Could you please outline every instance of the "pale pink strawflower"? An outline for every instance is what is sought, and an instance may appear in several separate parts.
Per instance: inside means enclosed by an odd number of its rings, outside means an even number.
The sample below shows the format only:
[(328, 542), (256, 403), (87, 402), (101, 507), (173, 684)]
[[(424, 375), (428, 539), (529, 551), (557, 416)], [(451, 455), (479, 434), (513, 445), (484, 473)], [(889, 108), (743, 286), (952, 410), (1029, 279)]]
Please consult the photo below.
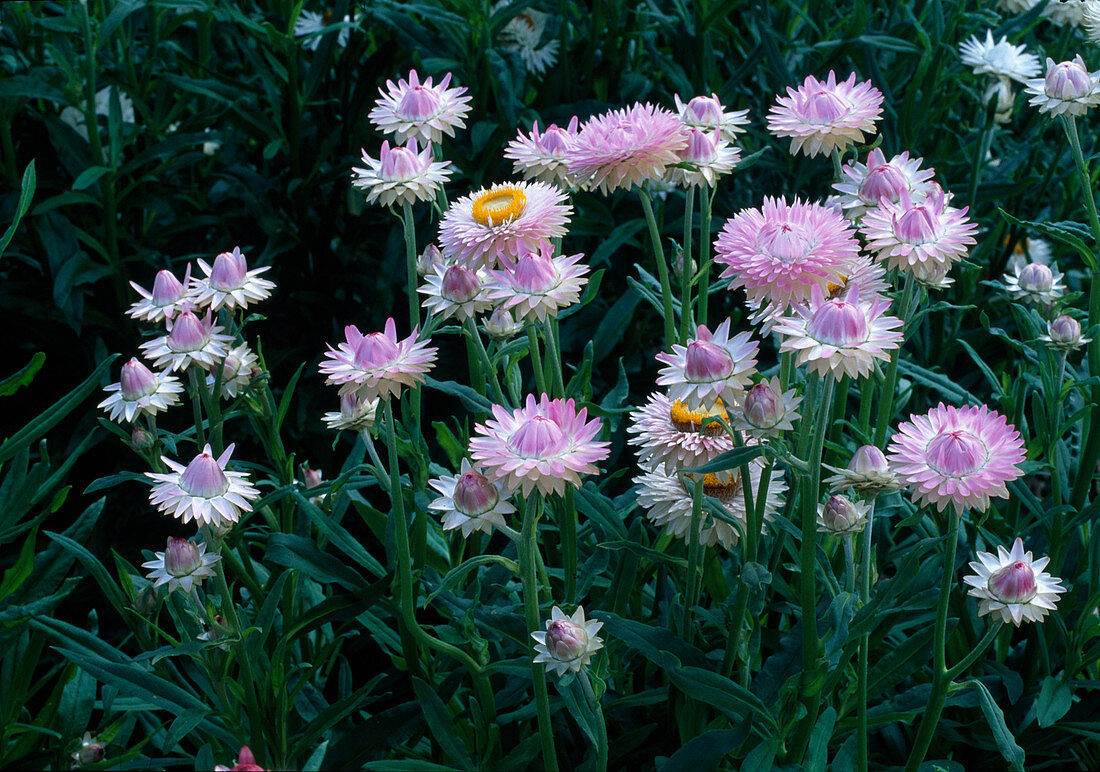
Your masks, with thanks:
[(882, 450), (872, 445), (862, 445), (855, 453), (846, 468), (841, 469), (827, 465), (822, 466), (835, 473), (824, 480), (834, 492), (850, 488), (864, 497), (873, 497), (879, 494), (896, 490), (900, 487), (897, 475), (892, 471)]
[(434, 243), (429, 245), (417, 256), (416, 266), (417, 274), (423, 277), (434, 273), (436, 267), (441, 267), (446, 268), (447, 264), (439, 247)]
[(1025, 552), (1022, 539), (1017, 537), (1010, 551), (999, 545), (997, 554), (977, 552), (978, 561), (968, 564), (975, 574), (964, 577), (964, 583), (970, 586), (969, 595), (979, 599), (979, 616), (991, 613), (999, 617), (1003, 622), (1019, 626), (1023, 621), (1042, 622), (1049, 611), (1055, 610), (1059, 594), (1066, 591), (1061, 580), (1044, 571), (1049, 562), (1049, 557), (1033, 559), (1031, 551)]
[(994, 41), (992, 30), (987, 30), (984, 42), (975, 35), (960, 45), (960, 54), (962, 63), (972, 68), (974, 74), (984, 74), (1003, 79), (1010, 79), (1023, 83), (1031, 78), (1035, 78), (1042, 70), (1037, 55), (1028, 52), (1025, 46), (1011, 44), (1006, 37), (1002, 36), (999, 41)]
[(179, 518), (185, 523), (194, 520), (201, 526), (224, 526), (238, 521), (241, 511), (251, 511), (250, 502), (259, 496), (259, 491), (249, 483), (247, 473), (230, 471), (226, 468), (235, 446), (232, 444), (215, 460), (209, 443), (186, 467), (163, 456), (163, 463), (171, 469), (172, 473), (146, 473), (146, 477), (158, 482), (150, 491), (150, 502), (169, 515)]
[(366, 431), (373, 427), (377, 416), (377, 409), (380, 401), (377, 397), (372, 399), (362, 398), (355, 390), (340, 395), (340, 412), (326, 412), (322, 419), (330, 430)]
[(515, 265), (504, 270), (490, 271), (495, 281), (488, 293), (488, 300), (500, 303), (504, 310), (512, 312), (518, 320), (529, 319), (544, 320), (548, 317), (556, 317), (560, 310), (578, 301), (582, 290), (587, 281), (588, 265), (578, 264), (584, 255), (579, 253), (569, 256), (553, 256), (553, 248), (547, 241), (541, 241), (537, 251), (527, 252), (521, 255)]
[(628, 108), (611, 111), (591, 118), (583, 124), (572, 148), (567, 151), (568, 167), (579, 185), (608, 194), (619, 189), (629, 189), (649, 181), (663, 179), (669, 166), (678, 162), (678, 154), (687, 144), (682, 122), (675, 114), (649, 104), (637, 103)]
[(866, 523), (871, 506), (858, 502), (854, 502), (842, 496), (834, 495), (829, 498), (826, 503), (818, 505), (817, 532), (838, 535), (849, 535), (862, 531)]
[(1039, 336), (1039, 340), (1056, 349), (1066, 352), (1073, 350), (1089, 343), (1092, 339), (1083, 336), (1080, 322), (1069, 315), (1062, 315), (1048, 322), (1048, 335)]
[(424, 380), (425, 375), (432, 367), (437, 355), (437, 349), (428, 345), (428, 341), (417, 341), (419, 328), (415, 326), (409, 338), (398, 340), (393, 317), (387, 319), (383, 331), (363, 335), (354, 324), (345, 327), (345, 340), (335, 348), (331, 346), (319, 368), (321, 373), (327, 376), (326, 383), (340, 385), (340, 394), (356, 392), (365, 400), (398, 396), (403, 387), (413, 387)]
[(1062, 274), (1057, 270), (1057, 265), (1049, 266), (1042, 263), (1034, 262), (1023, 265), (1017, 264), (1014, 271), (1003, 275), (1003, 281), (1006, 291), (1016, 300), (1044, 306), (1049, 306), (1061, 298), (1065, 290)]
[(79, 768), (85, 765), (101, 762), (105, 758), (106, 750), (103, 744), (99, 742), (99, 739), (86, 731), (83, 735), (79, 749), (69, 755), (74, 763), (72, 768)]
[(451, 262), (458, 262), (470, 268), (505, 266), (512, 265), (523, 253), (537, 250), (541, 241), (554, 239), (565, 235), (573, 207), (566, 202), (566, 195), (558, 187), (542, 182), (519, 182), (508, 184), (496, 184), (459, 199), (452, 204), (441, 220), (439, 240), (444, 256)]
[(1100, 103), (1100, 72), (1090, 72), (1079, 53), (1074, 60), (1064, 61), (1056, 64), (1052, 59), (1047, 58), (1047, 72), (1044, 78), (1036, 78), (1027, 81), (1026, 92), (1031, 95), (1030, 104), (1039, 108), (1040, 113), (1050, 113), (1054, 116), (1065, 115), (1073, 116), (1085, 114), (1088, 110)]
[(222, 327), (215, 325), (209, 311), (202, 320), (188, 310), (167, 321), (168, 334), (140, 345), (146, 359), (151, 360), (156, 368), (166, 368), (172, 371), (181, 370), (194, 366), (210, 369), (225, 358), (233, 341), (232, 337), (221, 333)]
[(952, 503), (960, 513), (969, 507), (982, 512), (989, 507), (991, 497), (1008, 498), (1007, 484), (1024, 474), (1018, 466), (1025, 458), (1022, 439), (1014, 426), (1008, 424), (1005, 417), (983, 405), (958, 408), (941, 404), (924, 415), (912, 415), (910, 421), (900, 424), (888, 447), (888, 459), (903, 485), (909, 489), (915, 501), (923, 505), (934, 504), (940, 512)]
[(432, 273), (425, 277), (425, 282), (417, 291), (426, 296), (421, 304), (430, 311), (439, 314), (444, 319), (453, 316), (462, 321), (472, 318), (492, 307), (488, 294), (489, 275), (483, 270), (472, 270), (460, 264), (435, 266)]
[(713, 93), (709, 96), (703, 95), (695, 96), (685, 104), (678, 95), (674, 95), (677, 112), (684, 125), (706, 131), (718, 130), (725, 141), (734, 143), (738, 134), (745, 132), (745, 126), (749, 123), (747, 110), (727, 111), (717, 96)]
[(797, 365), (806, 364), (810, 371), (839, 380), (846, 375), (852, 378), (866, 377), (874, 368), (875, 360), (888, 361), (892, 350), (898, 348), (902, 339), (902, 320), (885, 314), (891, 302), (875, 294), (868, 299), (861, 298), (858, 285), (851, 285), (843, 297), (826, 300), (818, 289), (814, 288), (812, 300), (806, 307), (795, 307), (796, 315), (781, 318), (773, 328), (783, 337), (780, 352), (797, 352)]
[(397, 142), (403, 143), (412, 138), (428, 143), (438, 144), (444, 134), (454, 137), (454, 128), (465, 128), (464, 119), (468, 113), (471, 97), (465, 96), (466, 87), (449, 88), (452, 73), (447, 73), (438, 84), (434, 85), (430, 76), (421, 83), (417, 71), (411, 70), (407, 81), (403, 78), (396, 84), (387, 79), (386, 90), (379, 89), (380, 97), (368, 116), (373, 124), (383, 133), (395, 135)]
[[(245, 390), (259, 371), (258, 366), (258, 357), (247, 344), (242, 343), (230, 350), (220, 365), (221, 370), (220, 379), (220, 395), (222, 399), (232, 399)], [(212, 393), (219, 380), (217, 364), (206, 377), (206, 386)]]
[(1054, 24), (1058, 26), (1064, 26), (1077, 27), (1084, 23), (1086, 10), (1094, 0), (1054, 0), (1045, 6), (1042, 13)]
[(1094, 42), (1100, 42), (1100, 3), (1095, 0), (1087, 0), (1082, 21), (1090, 40)]
[(212, 577), (216, 574), (211, 566), (220, 560), (220, 555), (206, 555), (206, 545), (203, 541), (196, 545), (186, 539), (169, 536), (165, 552), (155, 552), (155, 559), (142, 564), (142, 568), (151, 569), (147, 577), (154, 582), (154, 588), (167, 584), (169, 593), (178, 587), (185, 593), (190, 593), (193, 588), (199, 586), (204, 579)]
[(712, 411), (691, 411), (680, 401), (674, 401), (660, 393), (652, 393), (644, 406), (632, 412), (627, 432), (632, 435), (627, 441), (638, 448), (639, 465), (649, 472), (664, 465), (669, 471), (701, 465), (734, 448), (734, 442), (719, 422), (706, 422), (706, 418), (719, 418), (728, 421), (729, 417), (719, 400)]
[(598, 472), (595, 462), (608, 458), (610, 443), (594, 440), (603, 427), (599, 418), (587, 422), (587, 409), (577, 411), (573, 400), (551, 399), (544, 393), (538, 401), (533, 395), (528, 395), (524, 407), (511, 411), (499, 405), (492, 405), (494, 418), (476, 426), (469, 443), (472, 458), (481, 464), (487, 475), (511, 490), (521, 489), (524, 496), (529, 496), (536, 489), (546, 494), (563, 494), (566, 486), (581, 487), (580, 475)]
[(482, 329), (493, 339), (499, 341), (510, 339), (520, 332), (523, 324), (517, 322), (512, 313), (499, 304), (493, 310), (489, 316), (482, 321)]
[(515, 513), (517, 508), (508, 500), (508, 493), (499, 482), (492, 481), (476, 467), (464, 458), (461, 463), (459, 474), (430, 480), (428, 485), (441, 495), (431, 502), (428, 508), (442, 514), (443, 531), (459, 528), (464, 538), (476, 531), (491, 533), (494, 527), (506, 525), (505, 516)]
[(691, 127), (684, 129), (688, 144), (679, 153), (680, 163), (690, 164), (692, 168), (670, 168), (669, 180), (684, 187), (697, 186), (714, 186), (718, 178), (729, 173), (740, 160), (740, 150), (722, 138), (718, 130), (706, 131)]
[(381, 206), (391, 206), (432, 200), (441, 186), (452, 174), (449, 161), (433, 161), (431, 147), (428, 143), (420, 150), (415, 138), (411, 138), (405, 146), (397, 145), (391, 147), (388, 141), (383, 141), (378, 160), (362, 150), (363, 167), (352, 167), (352, 185), (366, 192), (367, 203), (377, 202)]
[(132, 422), (140, 415), (154, 416), (179, 402), (184, 388), (177, 378), (165, 372), (152, 372), (138, 358), (133, 358), (122, 366), (119, 382), (111, 384), (103, 389), (110, 395), (97, 406), (107, 411), (111, 420), (118, 422)]
[(239, 752), (237, 760), (237, 764), (230, 768), (223, 765), (215, 765), (215, 772), (267, 772), (256, 763), (255, 757), (251, 750), (246, 746), (242, 746)]
[(590, 663), (592, 657), (602, 646), (602, 639), (596, 635), (604, 624), (596, 620), (586, 620), (583, 608), (579, 606), (571, 617), (564, 614), (559, 607), (553, 606), (550, 619), (546, 623), (546, 630), (532, 632), (531, 636), (536, 643), (534, 647), (536, 654), (534, 663), (546, 663), (548, 669), (560, 676), (568, 672), (579, 672)]
[(826, 81), (820, 81), (810, 74), (797, 90), (787, 87), (787, 97), (779, 96), (768, 114), (768, 130), (777, 137), (791, 137), (791, 154), (804, 153), (811, 157), (837, 149), (842, 150), (852, 143), (863, 143), (865, 133), (872, 136), (876, 131), (874, 123), (881, 117), (882, 94), (868, 80), (857, 84), (854, 72), (847, 80), (838, 83), (834, 72), (830, 71)]
[(974, 245), (977, 226), (967, 216), (968, 208), (958, 209), (947, 205), (947, 199), (942, 189), (935, 184), (922, 200), (916, 202), (905, 192), (898, 204), (883, 200), (878, 208), (868, 211), (863, 217), (861, 229), (867, 240), (868, 249), (876, 253), (878, 260), (886, 262), (889, 267), (920, 278), (945, 272), (966, 255), (968, 246)]
[(799, 418), (797, 408), (803, 399), (794, 388), (783, 392), (778, 376), (758, 382), (748, 390), (741, 402), (741, 410), (733, 413), (733, 428), (758, 438), (779, 436), (783, 431), (793, 430), (793, 421)]
[(930, 182), (935, 173), (932, 169), (920, 170), (922, 158), (910, 159), (907, 150), (887, 161), (880, 148), (875, 148), (870, 153), (866, 164), (855, 162), (843, 165), (842, 171), (847, 179), (832, 185), (841, 195), (839, 202), (846, 216), (852, 219), (859, 219), (867, 211), (876, 207), (884, 200), (894, 203), (900, 202), (903, 194), (908, 194), (910, 201), (921, 202), (932, 189)]
[(682, 401), (690, 409), (713, 406), (719, 398), (730, 405), (742, 395), (754, 372), (759, 345), (746, 331), (730, 338), (731, 320), (727, 318), (712, 332), (704, 325), (699, 325), (695, 337), (685, 346), (673, 344), (671, 352), (657, 353), (656, 360), (668, 366), (660, 370), (657, 384), (668, 387), (670, 399)]
[(783, 199), (765, 198), (761, 209), (744, 209), (726, 222), (715, 242), (715, 262), (726, 267), (720, 277), (731, 279), (730, 288), (744, 288), (750, 303), (772, 304), (783, 310), (792, 304), (808, 301), (813, 286), (824, 290), (830, 283), (838, 283), (843, 267), (858, 255), (859, 247), (849, 223), (837, 212), (817, 204), (804, 203), (797, 199), (790, 205)]
[(258, 277), (269, 269), (269, 265), (249, 270), (246, 259), (238, 246), (231, 251), (218, 254), (212, 267), (199, 258), (197, 262), (205, 275), (205, 279), (196, 279), (191, 292), (196, 305), (202, 307), (209, 306), (211, 310), (216, 311), (223, 307), (230, 309), (243, 308), (269, 297), (275, 286), (274, 282)]
[(146, 290), (134, 282), (129, 282), (142, 298), (133, 304), (128, 312), (129, 316), (142, 321), (157, 322), (172, 318), (181, 311), (193, 308), (193, 300), (188, 289), (191, 282), (191, 267), (188, 263), (182, 283), (171, 271), (166, 269), (158, 272), (155, 278), (152, 291)]
[(510, 142), (504, 152), (505, 157), (512, 160), (514, 171), (522, 175), (525, 180), (537, 180), (566, 189), (574, 187), (574, 180), (568, 169), (566, 157), (567, 153), (574, 143), (578, 132), (579, 119), (574, 115), (564, 129), (553, 123), (540, 133), (537, 120), (533, 125), (530, 135), (525, 136), (521, 130), (515, 139)]

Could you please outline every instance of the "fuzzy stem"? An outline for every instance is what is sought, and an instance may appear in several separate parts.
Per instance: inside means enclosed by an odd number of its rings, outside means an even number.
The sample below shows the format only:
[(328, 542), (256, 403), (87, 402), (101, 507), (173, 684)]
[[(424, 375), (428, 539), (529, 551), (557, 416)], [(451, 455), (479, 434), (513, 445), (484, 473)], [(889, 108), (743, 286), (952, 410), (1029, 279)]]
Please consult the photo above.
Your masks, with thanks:
[(666, 263), (659, 230), (653, 210), (650, 194), (646, 188), (640, 187), (639, 192), (643, 210), (648, 226), (662, 292), (665, 339), (664, 348), (669, 348), (676, 339), (672, 295), (668, 267)]
[(537, 330), (533, 324), (527, 324), (527, 332), (529, 344), (529, 355), (531, 360), (537, 387), (540, 394), (548, 394), (547, 384), (542, 364), (542, 357), (538, 340)]
[(497, 377), (496, 369), (489, 357), (473, 319), (469, 318), (463, 323), (468, 342), (473, 346), (477, 357), (480, 361), (483, 373), (487, 375), (494, 399), (498, 404), (507, 405)]
[(417, 261), (415, 228), (411, 203), (405, 199), (402, 203), (402, 218), (406, 251), (407, 289), (409, 308), (410, 325), (414, 327), (419, 325), (419, 305), (417, 291), (419, 280), (416, 268)]
[(557, 327), (553, 318), (548, 318), (544, 321), (543, 330), (551, 366), (550, 370), (551, 386), (554, 392), (551, 396), (560, 398), (565, 396), (563, 374)]
[[(536, 573), (537, 531), (537, 522), (541, 514), (543, 502), (541, 492), (527, 498), (519, 547), (521, 562), (523, 596), (529, 643), (531, 634), (539, 630), (542, 625), (538, 599), (539, 585)], [(533, 684), (536, 700), (539, 732), (542, 746), (544, 768), (550, 772), (558, 770), (545, 674), (545, 666), (532, 660), (531, 667)]]
[[(870, 635), (868, 631), (861, 636), (857, 674), (858, 710), (857, 744), (858, 752), (858, 772), (868, 772), (868, 725), (867, 702), (869, 643)], [(860, 607), (866, 606), (870, 599), (871, 577), (871, 546), (876, 499), (872, 498), (861, 542)]]
[(712, 212), (713, 192), (705, 185), (701, 190), (701, 199), (702, 207), (700, 227), (699, 266), (698, 312), (697, 317), (700, 324), (707, 324), (711, 260), (709, 256)]
[(578, 565), (577, 517), (575, 505), (575, 489), (571, 486), (566, 486), (563, 504), (559, 513), (558, 522), (562, 550), (564, 577), (565, 598), (567, 605), (571, 606), (576, 604)]
[(696, 186), (692, 185), (687, 189), (685, 204), (682, 262), (680, 273), (681, 305), (681, 311), (679, 335), (679, 342), (686, 345), (689, 333), (692, 327), (691, 300), (692, 279), (694, 275), (691, 265), (691, 252), (694, 218), (694, 206)]

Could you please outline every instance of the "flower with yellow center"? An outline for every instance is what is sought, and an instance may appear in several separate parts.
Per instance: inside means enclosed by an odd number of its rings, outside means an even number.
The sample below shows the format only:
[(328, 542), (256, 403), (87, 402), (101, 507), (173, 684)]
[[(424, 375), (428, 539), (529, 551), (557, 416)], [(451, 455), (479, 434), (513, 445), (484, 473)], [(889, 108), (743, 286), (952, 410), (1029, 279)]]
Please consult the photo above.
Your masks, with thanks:
[(474, 220), (484, 225), (490, 226), (511, 221), (522, 214), (527, 203), (527, 197), (523, 191), (514, 187), (507, 187), (497, 190), (492, 190), (479, 196), (473, 201), (471, 214)]
[(669, 413), (671, 423), (681, 431), (702, 432), (710, 436), (717, 436), (724, 433), (724, 428), (721, 422), (717, 420), (707, 421), (707, 419), (719, 419), (726, 422), (730, 420), (720, 397), (715, 404), (709, 409), (702, 408), (695, 411), (689, 410), (682, 401), (678, 400), (672, 403)]
[(653, 393), (644, 406), (634, 411), (627, 429), (631, 436), (629, 442), (638, 447), (639, 464), (647, 471), (653, 471), (663, 467), (669, 471), (701, 465), (734, 448), (733, 441), (718, 421), (705, 421), (709, 418), (721, 418), (728, 421), (729, 417), (720, 400), (709, 410), (689, 411), (681, 400), (674, 401), (661, 393)]

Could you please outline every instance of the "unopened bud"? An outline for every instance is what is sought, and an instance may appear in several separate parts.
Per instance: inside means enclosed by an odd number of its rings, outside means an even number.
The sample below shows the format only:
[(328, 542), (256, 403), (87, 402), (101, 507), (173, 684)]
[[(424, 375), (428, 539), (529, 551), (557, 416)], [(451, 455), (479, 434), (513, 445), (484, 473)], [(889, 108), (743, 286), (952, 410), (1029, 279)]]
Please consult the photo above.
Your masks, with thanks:
[(762, 429), (770, 429), (780, 422), (784, 416), (784, 405), (782, 399), (765, 380), (753, 386), (748, 392), (744, 400), (744, 412), (745, 420), (752, 426)]
[(1029, 601), (1037, 594), (1037, 583), (1033, 569), (1028, 561), (1018, 560), (1007, 565), (992, 574), (988, 581), (988, 589), (997, 599), (1005, 603), (1025, 603)]
[(520, 331), (521, 325), (513, 318), (512, 314), (501, 306), (497, 306), (483, 323), (483, 328), (490, 337), (497, 340), (505, 340), (514, 336)]
[(585, 628), (568, 619), (560, 619), (550, 623), (547, 629), (546, 638), (546, 645), (549, 652), (554, 658), (563, 661), (568, 661), (576, 659), (586, 651), (588, 638)]

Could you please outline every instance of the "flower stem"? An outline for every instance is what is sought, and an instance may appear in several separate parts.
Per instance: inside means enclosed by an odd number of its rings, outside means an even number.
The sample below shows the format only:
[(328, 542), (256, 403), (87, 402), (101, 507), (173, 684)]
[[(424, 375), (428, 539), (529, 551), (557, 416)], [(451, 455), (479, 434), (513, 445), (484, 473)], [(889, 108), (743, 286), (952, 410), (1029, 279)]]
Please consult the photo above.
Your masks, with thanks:
[(473, 318), (469, 318), (464, 323), (467, 339), (474, 348), (478, 359), (480, 360), (483, 373), (487, 375), (494, 399), (498, 404), (507, 405), (497, 377), (496, 369), (490, 359), (482, 341)]
[(698, 479), (693, 481), (692, 492), (693, 506), (691, 524), (689, 534), (688, 568), (682, 622), (682, 635), (690, 644), (692, 640), (691, 612), (697, 601), (698, 587), (698, 577), (703, 551), (700, 544), (700, 533), (702, 525), (702, 500), (704, 485), (704, 476), (697, 475)]
[(696, 186), (692, 185), (687, 189), (685, 204), (683, 249), (680, 274), (681, 304), (681, 311), (679, 337), (679, 342), (686, 345), (689, 333), (692, 326), (691, 299), (692, 279), (695, 273), (692, 268), (691, 253), (694, 218), (694, 206)]
[(551, 396), (560, 398), (565, 396), (565, 391), (560, 350), (556, 320), (551, 317), (544, 321), (543, 329), (551, 365), (551, 386), (554, 392)]
[(406, 249), (407, 289), (409, 306), (410, 326), (419, 326), (419, 305), (417, 293), (418, 277), (416, 266), (417, 259), (416, 248), (416, 235), (411, 203), (406, 200), (402, 202), (402, 218), (404, 229), (404, 237)]
[[(866, 632), (861, 636), (857, 674), (858, 710), (858, 767), (859, 772), (868, 772), (868, 725), (867, 702), (869, 643), (870, 633)], [(860, 607), (866, 606), (870, 599), (871, 577), (871, 546), (876, 499), (872, 498), (861, 542)]]
[(533, 324), (527, 324), (527, 332), (529, 344), (529, 354), (532, 364), (537, 388), (540, 394), (548, 394), (547, 385), (542, 364), (542, 357), (538, 340), (537, 330)]
[(597, 720), (598, 737), (596, 747), (596, 769), (600, 772), (606, 772), (608, 761), (608, 740), (605, 720), (602, 707), (594, 692), (587, 671), (583, 667), (578, 675), (585, 695)]
[(565, 598), (567, 605), (571, 606), (576, 604), (578, 566), (577, 523), (577, 515), (575, 505), (575, 495), (573, 486), (567, 484), (558, 521), (563, 559)]
[(700, 228), (699, 261), (699, 272), (698, 307), (697, 318), (700, 324), (707, 324), (711, 259), (709, 258), (713, 192), (705, 185), (701, 190), (701, 202), (702, 206)]
[(662, 292), (665, 339), (664, 347), (668, 349), (676, 339), (672, 295), (668, 267), (666, 263), (659, 230), (653, 210), (650, 194), (646, 188), (642, 187), (638, 191), (648, 226)]
[[(536, 574), (537, 522), (540, 517), (543, 503), (541, 492), (527, 498), (519, 546), (525, 614), (528, 630), (529, 649), (533, 650), (530, 634), (540, 629), (541, 621), (538, 597), (539, 585)], [(535, 663), (532, 658), (531, 669), (537, 709), (539, 731), (542, 745), (544, 768), (550, 772), (558, 770), (545, 673), (545, 666), (541, 663)]]

